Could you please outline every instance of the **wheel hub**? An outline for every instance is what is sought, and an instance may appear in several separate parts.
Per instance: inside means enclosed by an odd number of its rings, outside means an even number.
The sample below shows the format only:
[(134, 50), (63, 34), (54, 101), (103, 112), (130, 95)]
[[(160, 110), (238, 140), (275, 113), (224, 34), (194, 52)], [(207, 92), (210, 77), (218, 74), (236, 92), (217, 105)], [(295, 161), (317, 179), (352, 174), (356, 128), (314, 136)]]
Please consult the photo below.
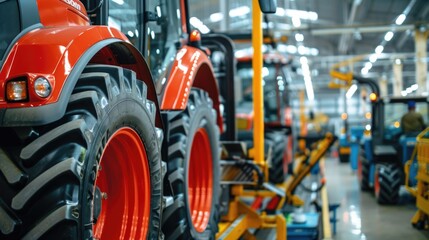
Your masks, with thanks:
[(102, 207), (102, 194), (98, 186), (97, 188), (96, 186), (94, 194), (93, 211), (93, 223), (95, 224), (97, 221), (100, 215)]

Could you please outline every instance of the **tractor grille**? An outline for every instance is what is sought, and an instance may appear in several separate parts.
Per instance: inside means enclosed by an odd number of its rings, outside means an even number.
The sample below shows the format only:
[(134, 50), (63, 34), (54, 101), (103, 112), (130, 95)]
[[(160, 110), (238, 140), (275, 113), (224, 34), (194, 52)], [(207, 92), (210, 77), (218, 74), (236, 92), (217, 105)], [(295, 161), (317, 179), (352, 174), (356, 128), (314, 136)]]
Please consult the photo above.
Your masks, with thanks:
[(14, 38), (18, 35), (21, 30), (20, 17), (19, 9), (17, 0), (7, 0), (5, 1), (0, 1), (0, 58), (3, 59), (6, 51)]

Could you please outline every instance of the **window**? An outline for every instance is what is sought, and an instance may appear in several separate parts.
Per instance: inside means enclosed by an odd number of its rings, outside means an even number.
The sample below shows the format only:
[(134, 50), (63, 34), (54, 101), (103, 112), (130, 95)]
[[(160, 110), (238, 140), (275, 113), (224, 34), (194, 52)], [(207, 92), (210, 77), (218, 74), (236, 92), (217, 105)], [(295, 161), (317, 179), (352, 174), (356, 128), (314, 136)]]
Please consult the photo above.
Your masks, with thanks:
[(147, 43), (147, 60), (151, 70), (154, 79), (157, 83), (161, 82), (163, 84), (167, 79), (168, 68), (174, 60), (177, 50), (180, 38), (182, 34), (181, 23), (180, 0), (157, 0), (155, 1), (149, 1), (147, 10), (156, 14), (157, 16), (157, 20), (148, 22), (146, 26), (147, 28), (147, 37), (146, 35)]
[(136, 10), (140, 8), (139, 0), (109, 0), (109, 9), (108, 26), (114, 27), (118, 29), (125, 34), (132, 44), (134, 44), (136, 48), (141, 49), (142, 44), (140, 30), (140, 25), (138, 21), (138, 10)]

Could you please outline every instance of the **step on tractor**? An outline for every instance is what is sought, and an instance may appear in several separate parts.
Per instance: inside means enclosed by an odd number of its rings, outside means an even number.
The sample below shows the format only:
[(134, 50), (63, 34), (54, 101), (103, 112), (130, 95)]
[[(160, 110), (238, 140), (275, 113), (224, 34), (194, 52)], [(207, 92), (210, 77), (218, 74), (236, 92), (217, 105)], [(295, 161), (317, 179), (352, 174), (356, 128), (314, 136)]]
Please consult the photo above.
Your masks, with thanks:
[[(150, 1), (128, 0), (121, 1), (33, 0), (7, 0), (0, 2), (2, 30), (0, 88), (0, 239), (213, 239), (218, 229), (220, 185), (219, 150), (219, 135), (223, 130), (218, 88), (211, 63), (200, 41), (200, 34), (190, 29), (187, 0), (164, 0)], [(261, 9), (265, 8), (270, 1), (261, 1)]]

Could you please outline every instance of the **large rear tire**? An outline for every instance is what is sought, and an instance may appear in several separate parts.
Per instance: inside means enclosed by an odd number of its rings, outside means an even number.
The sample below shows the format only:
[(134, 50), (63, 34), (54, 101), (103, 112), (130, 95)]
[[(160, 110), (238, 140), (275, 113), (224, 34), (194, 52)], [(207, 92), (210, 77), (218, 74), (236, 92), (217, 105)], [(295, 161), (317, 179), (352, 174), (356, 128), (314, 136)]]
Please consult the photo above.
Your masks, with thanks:
[(272, 149), (272, 153), (271, 164), (269, 168), (269, 181), (276, 184), (283, 183), (285, 179), (287, 174), (284, 170), (284, 157), (286, 145), (286, 140), (285, 136), (282, 132), (278, 132), (272, 131), (274, 132), (269, 132), (265, 133), (265, 139), (267, 143), (271, 145)]
[(361, 158), (358, 163), (358, 175), (361, 191), (369, 191), (371, 188), (369, 181), (370, 167), (370, 165), (368, 161), (361, 156)]
[(167, 239), (214, 239), (218, 229), (219, 211), (220, 177), (219, 154), (219, 132), (216, 122), (216, 113), (212, 105), (212, 101), (206, 92), (198, 89), (192, 89), (189, 98), (186, 110), (169, 119), (169, 134), (168, 151), (167, 174), (165, 178), (165, 193), (173, 195), (174, 203), (166, 208), (163, 215), (163, 225), (162, 229)]
[(53, 123), (43, 126), (11, 128), (1, 128), (0, 163), (0, 239), (72, 239), (76, 240), (97, 238), (102, 239), (158, 239), (160, 235), (161, 190), (162, 186), (161, 177), (160, 140), (162, 132), (156, 129), (154, 123), (156, 106), (146, 98), (146, 87), (143, 82), (137, 80), (133, 72), (117, 67), (101, 65), (87, 67), (81, 75), (71, 96), (64, 117)]
[(374, 180), (374, 191), (376, 199), (379, 204), (396, 204), (399, 200), (399, 192), (401, 184), (401, 172), (398, 166), (394, 164), (382, 163), (376, 165), (376, 174)]

